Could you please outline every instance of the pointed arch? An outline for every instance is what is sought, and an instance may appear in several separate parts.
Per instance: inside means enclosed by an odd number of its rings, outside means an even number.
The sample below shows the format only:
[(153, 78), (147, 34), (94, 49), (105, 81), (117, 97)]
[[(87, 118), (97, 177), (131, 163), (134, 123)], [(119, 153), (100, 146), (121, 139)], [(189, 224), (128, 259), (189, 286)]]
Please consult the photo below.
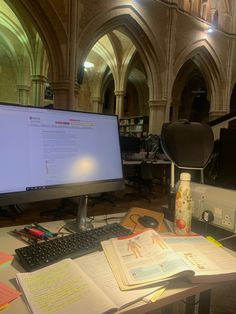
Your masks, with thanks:
[(225, 72), (219, 58), (210, 44), (205, 39), (197, 42), (183, 50), (178, 56), (174, 64), (173, 68), (174, 76), (173, 74), (172, 88), (177, 75), (183, 64), (189, 60), (191, 60), (196, 64), (200, 71), (203, 75), (206, 82), (209, 93), (210, 99), (210, 111), (221, 111), (225, 110), (226, 103), (227, 99), (224, 99), (224, 93), (222, 93), (222, 90), (226, 89), (226, 77)]
[(63, 79), (66, 72), (66, 62), (64, 57), (65, 55), (64, 51), (62, 51), (62, 42), (67, 43), (68, 38), (67, 37), (66, 31), (60, 18), (57, 14), (51, 2), (47, 0), (39, 2), (38, 1), (22, 0), (5, 0), (6, 2), (16, 15), (21, 23), (28, 37), (32, 44), (35, 40), (35, 33), (32, 28), (32, 24), (39, 33), (47, 53), (48, 59), (49, 61), (52, 79), (55, 81)]
[(161, 75), (164, 71), (165, 60), (163, 52), (158, 45), (156, 36), (154, 34), (140, 14), (130, 5), (122, 5), (115, 7), (110, 11), (97, 15), (87, 26), (80, 35), (77, 42), (79, 47), (77, 57), (77, 72), (85, 60), (87, 55), (94, 45), (101, 37), (122, 25), (127, 31), (127, 33), (136, 47), (139, 53), (145, 68), (147, 74), (149, 89), (149, 99), (155, 99), (163, 97), (164, 93), (164, 89), (161, 78)]
[[(30, 67), (32, 70), (33, 65), (32, 48), (30, 45), (30, 42), (24, 30), (15, 23), (8, 17), (2, 12), (0, 12), (0, 24), (8, 31), (15, 36), (17, 42), (19, 46), (21, 46), (24, 51), (25, 51), (30, 62)], [(12, 44), (9, 40), (4, 34), (4, 32), (1, 32), (1, 37), (4, 38), (5, 36), (5, 41), (9, 47), (12, 54), (16, 54), (15, 49)], [(17, 57), (14, 59), (17, 60)]]

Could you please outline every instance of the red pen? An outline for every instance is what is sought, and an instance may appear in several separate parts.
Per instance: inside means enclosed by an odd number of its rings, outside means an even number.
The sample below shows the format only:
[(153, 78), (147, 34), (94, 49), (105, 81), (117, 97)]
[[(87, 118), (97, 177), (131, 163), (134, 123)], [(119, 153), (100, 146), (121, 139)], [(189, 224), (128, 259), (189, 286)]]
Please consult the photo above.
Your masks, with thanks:
[(45, 233), (35, 228), (31, 227), (25, 227), (24, 229), (31, 234), (41, 239), (46, 239), (48, 238)]
[(13, 233), (17, 235), (20, 239), (30, 244), (33, 244), (38, 241), (38, 238), (35, 237), (30, 234), (26, 233), (27, 232), (22, 232), (17, 230), (13, 230)]

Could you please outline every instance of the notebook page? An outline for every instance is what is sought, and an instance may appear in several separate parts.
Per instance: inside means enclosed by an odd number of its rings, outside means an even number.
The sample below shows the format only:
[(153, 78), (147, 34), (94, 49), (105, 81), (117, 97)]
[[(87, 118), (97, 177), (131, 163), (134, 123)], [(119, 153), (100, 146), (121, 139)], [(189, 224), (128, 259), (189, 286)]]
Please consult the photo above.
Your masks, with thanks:
[[(125, 291), (121, 291), (115, 278), (105, 256), (104, 252), (98, 251), (100, 252), (95, 252), (81, 257), (76, 259), (75, 262), (79, 265), (82, 270), (88, 274), (91, 278), (109, 297), (117, 306), (119, 308), (124, 307), (124, 306), (139, 300), (148, 295), (159, 289), (163, 288), (164, 284), (156, 284), (155, 287), (143, 288), (138, 289), (134, 290)], [(93, 270), (96, 269), (96, 272)]]
[(23, 290), (26, 298), (31, 309), (34, 314), (68, 314), (87, 313), (94, 314), (101, 313), (115, 307), (102, 291), (100, 291), (87, 275), (83, 273), (75, 263), (75, 262), (68, 258), (57, 263), (31, 273), (17, 273), (17, 279), (19, 284)]

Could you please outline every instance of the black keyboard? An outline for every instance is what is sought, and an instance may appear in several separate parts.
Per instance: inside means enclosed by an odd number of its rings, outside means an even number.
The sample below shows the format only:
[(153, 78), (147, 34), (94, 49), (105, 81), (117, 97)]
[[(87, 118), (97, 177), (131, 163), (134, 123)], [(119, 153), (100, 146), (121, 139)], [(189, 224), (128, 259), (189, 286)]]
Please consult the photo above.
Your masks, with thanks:
[(96, 228), (71, 234), (56, 238), (43, 242), (16, 249), (15, 251), (17, 256), (20, 263), (26, 271), (32, 271), (46, 266), (52, 264), (65, 258), (75, 258), (91, 253), (95, 251), (102, 250), (101, 241), (116, 237), (131, 235), (132, 233), (130, 230), (124, 227), (117, 223), (113, 223)]

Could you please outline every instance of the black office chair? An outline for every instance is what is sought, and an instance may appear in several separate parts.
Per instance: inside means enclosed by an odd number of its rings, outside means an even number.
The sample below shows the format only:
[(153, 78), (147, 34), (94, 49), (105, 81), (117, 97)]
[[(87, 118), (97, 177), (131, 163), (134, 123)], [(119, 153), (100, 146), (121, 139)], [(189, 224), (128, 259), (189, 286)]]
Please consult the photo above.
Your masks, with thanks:
[(139, 198), (144, 199), (150, 202), (152, 198), (153, 199), (157, 197), (159, 193), (153, 192), (153, 190), (154, 182), (155, 178), (153, 170), (153, 166), (154, 166), (150, 161), (144, 160), (137, 166), (136, 165), (136, 170), (130, 176), (126, 178), (128, 182), (126, 185), (130, 187), (133, 187), (137, 192), (132, 193), (132, 192), (127, 193), (123, 196), (136, 199)]
[(55, 220), (70, 216), (75, 217), (77, 214), (77, 208), (78, 206), (76, 202), (73, 198), (63, 198), (59, 200), (59, 204), (55, 208), (46, 210), (40, 211), (40, 216), (43, 217), (48, 217), (46, 216), (52, 217), (51, 219)]
[(147, 161), (143, 161), (140, 166), (140, 179), (139, 183), (141, 192), (143, 193), (143, 197), (147, 199), (147, 200), (151, 200), (151, 199), (156, 197), (155, 193), (152, 192), (153, 182), (154, 178), (153, 173), (153, 167), (152, 163)]
[(158, 135), (154, 135), (150, 134), (146, 139), (145, 137), (145, 149), (147, 153), (146, 158), (149, 159), (153, 159), (157, 158), (157, 154), (159, 150), (160, 143), (160, 139)]
[(15, 204), (16, 205), (11, 205), (4, 207), (5, 206), (0, 206), (0, 220), (3, 219), (5, 220), (9, 219), (14, 220), (24, 212), (24, 211), (19, 205)]
[(104, 192), (99, 194), (94, 194), (90, 195), (89, 200), (91, 207), (93, 207), (99, 204), (108, 203), (112, 205), (113, 207), (117, 206), (117, 201), (120, 199), (111, 192)]
[(164, 123), (162, 129), (160, 138), (163, 150), (168, 157), (171, 161), (171, 176), (170, 193), (172, 196), (175, 195), (175, 166), (179, 169), (187, 169), (189, 173), (194, 170), (200, 170), (200, 182), (204, 184), (204, 169), (209, 162), (213, 151), (214, 145), (214, 138), (212, 130), (208, 125), (196, 122), (190, 122), (187, 120), (179, 120), (172, 123)]

